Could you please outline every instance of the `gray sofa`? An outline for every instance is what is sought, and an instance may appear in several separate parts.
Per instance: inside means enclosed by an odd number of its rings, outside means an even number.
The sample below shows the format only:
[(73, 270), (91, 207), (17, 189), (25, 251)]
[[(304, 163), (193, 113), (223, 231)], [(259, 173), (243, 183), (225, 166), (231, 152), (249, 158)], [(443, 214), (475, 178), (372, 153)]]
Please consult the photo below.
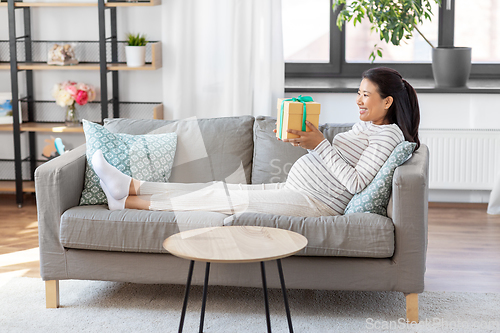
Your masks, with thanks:
[[(256, 225), (282, 228), (299, 232), (308, 238), (308, 246), (296, 255), (282, 260), (287, 288), (336, 290), (397, 291), (407, 295), (407, 319), (418, 322), (418, 293), (423, 293), (427, 240), (428, 174), (428, 148), (423, 144), (407, 162), (396, 169), (393, 180), (393, 190), (388, 217), (367, 213), (312, 218), (246, 213), (229, 216), (224, 214), (207, 212), (186, 212), (182, 213), (132, 210), (109, 211), (106, 205), (79, 206), (86, 164), (85, 144), (40, 166), (35, 173), (35, 179), (38, 213), (41, 276), (46, 283), (47, 307), (59, 306), (58, 281), (68, 279), (119, 281), (125, 282), (185, 284), (189, 261), (168, 254), (162, 247), (162, 240), (179, 231), (210, 226), (237, 225)], [(105, 127), (112, 132), (139, 134), (175, 131), (179, 134), (176, 158), (186, 160), (174, 165), (170, 181), (181, 182), (207, 182), (215, 180), (234, 182), (260, 183), (285, 181), (287, 172), (295, 160), (307, 151), (276, 140), (273, 130), (275, 123), (273, 118), (245, 116), (182, 121), (116, 119), (106, 120)], [(251, 264), (212, 264), (210, 284), (218, 285), (261, 287), (260, 271)], [(337, 133), (348, 130), (351, 126), (326, 124), (319, 127), (330, 142)], [(268, 269), (268, 286), (279, 288), (279, 280), (276, 269)], [(203, 265), (195, 265), (193, 284), (203, 284)], [(195, 151), (199, 158), (188, 157)]]

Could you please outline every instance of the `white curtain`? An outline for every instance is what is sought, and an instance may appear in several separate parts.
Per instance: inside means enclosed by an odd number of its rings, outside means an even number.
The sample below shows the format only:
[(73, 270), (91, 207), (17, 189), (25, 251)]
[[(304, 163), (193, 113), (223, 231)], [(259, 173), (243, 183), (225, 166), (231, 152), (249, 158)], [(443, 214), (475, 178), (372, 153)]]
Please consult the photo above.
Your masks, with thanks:
[(163, 99), (166, 119), (181, 119), (194, 116), (199, 118), (244, 115), (275, 115), (276, 99), (284, 95), (284, 67), (281, 16), (281, 0), (163, 0), (162, 30), (163, 74)]

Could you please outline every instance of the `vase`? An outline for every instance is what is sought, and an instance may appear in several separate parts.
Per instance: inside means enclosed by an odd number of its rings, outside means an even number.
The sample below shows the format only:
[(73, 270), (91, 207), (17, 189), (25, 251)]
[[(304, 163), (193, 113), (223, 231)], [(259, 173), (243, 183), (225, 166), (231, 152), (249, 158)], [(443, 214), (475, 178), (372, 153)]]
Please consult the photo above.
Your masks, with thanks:
[(79, 123), (78, 117), (76, 111), (76, 107), (74, 103), (68, 106), (67, 106), (65, 118), (65, 125), (69, 127), (79, 126)]
[(127, 67), (140, 67), (145, 65), (145, 60), (146, 46), (125, 46)]
[(432, 68), (435, 81), (437, 88), (451, 88), (466, 87), (467, 82), (471, 71), (471, 47), (437, 47), (432, 50)]

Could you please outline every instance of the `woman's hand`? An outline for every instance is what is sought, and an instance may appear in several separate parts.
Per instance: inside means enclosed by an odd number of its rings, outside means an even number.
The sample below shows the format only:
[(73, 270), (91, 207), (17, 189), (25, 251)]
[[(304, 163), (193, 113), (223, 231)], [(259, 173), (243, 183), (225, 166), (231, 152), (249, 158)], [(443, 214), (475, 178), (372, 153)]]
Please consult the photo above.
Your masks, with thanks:
[(313, 124), (306, 120), (306, 125), (311, 131), (309, 132), (290, 129), (287, 130), (288, 133), (299, 135), (298, 138), (287, 139), (283, 139), (283, 142), (290, 142), (294, 146), (299, 146), (305, 149), (314, 149), (320, 143), (325, 139), (323, 133), (320, 132)]

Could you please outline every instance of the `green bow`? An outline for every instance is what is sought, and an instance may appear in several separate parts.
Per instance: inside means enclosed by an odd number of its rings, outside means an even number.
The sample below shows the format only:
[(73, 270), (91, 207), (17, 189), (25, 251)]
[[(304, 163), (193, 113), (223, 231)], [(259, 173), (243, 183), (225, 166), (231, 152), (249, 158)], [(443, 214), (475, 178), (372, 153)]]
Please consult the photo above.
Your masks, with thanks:
[(306, 131), (306, 120), (307, 116), (306, 107), (306, 102), (313, 102), (313, 98), (310, 96), (305, 96), (299, 95), (297, 98), (285, 99), (282, 101), (280, 113), (280, 123), (279, 134), (279, 138), (282, 139), (283, 115), (284, 117), (284, 104), (286, 101), (301, 102), (303, 105), (303, 114), (302, 127), (302, 131)]

